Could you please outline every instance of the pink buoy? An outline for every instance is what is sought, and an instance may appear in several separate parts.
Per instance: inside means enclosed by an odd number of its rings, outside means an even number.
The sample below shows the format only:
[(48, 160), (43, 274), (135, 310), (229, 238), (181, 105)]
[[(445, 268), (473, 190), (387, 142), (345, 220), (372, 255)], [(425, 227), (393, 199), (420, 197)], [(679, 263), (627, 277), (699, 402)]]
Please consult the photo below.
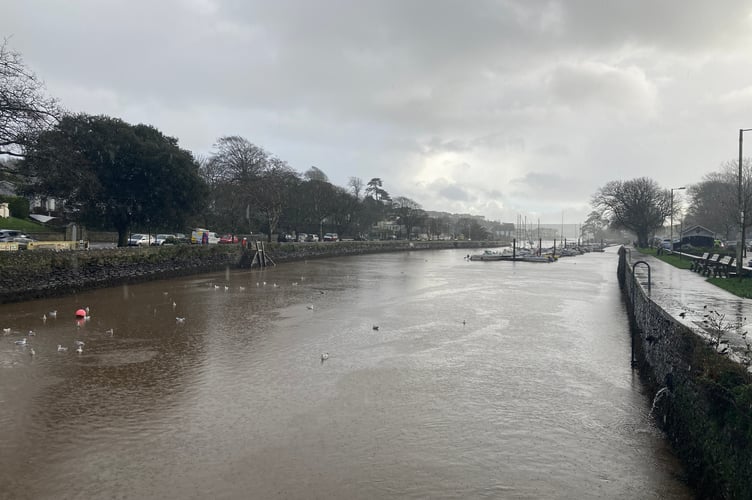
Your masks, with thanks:
[(86, 316), (86, 311), (83, 309), (78, 309), (75, 314), (77, 318), (82, 318)]

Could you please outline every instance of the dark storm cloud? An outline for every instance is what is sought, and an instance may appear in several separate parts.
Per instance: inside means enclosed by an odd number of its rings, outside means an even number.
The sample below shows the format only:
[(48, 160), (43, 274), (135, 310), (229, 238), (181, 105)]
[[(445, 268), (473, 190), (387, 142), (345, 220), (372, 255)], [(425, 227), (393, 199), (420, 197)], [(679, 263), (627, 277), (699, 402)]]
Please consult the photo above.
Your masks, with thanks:
[[(412, 197), (430, 210), (495, 210), (488, 216), (510, 219), (519, 211), (541, 211), (541, 193), (552, 203), (580, 207), (601, 184), (624, 175), (653, 175), (662, 184), (691, 183), (733, 153), (733, 130), (742, 126), (752, 102), (752, 70), (746, 48), (750, 46), (750, 7), (746, 2), (664, 1), (605, 2), (597, 0), (479, 0), (471, 2), (436, 0), (355, 2), (342, 0), (304, 1), (180, 0), (115, 2), (30, 0), (8, 4), (0, 18), (0, 29), (69, 110), (116, 115), (130, 121), (152, 123), (197, 152), (208, 152), (218, 135), (241, 134), (302, 170), (316, 163), (337, 183), (343, 186), (349, 176), (383, 177), (391, 193)], [(488, 195), (494, 188), (505, 197)]]

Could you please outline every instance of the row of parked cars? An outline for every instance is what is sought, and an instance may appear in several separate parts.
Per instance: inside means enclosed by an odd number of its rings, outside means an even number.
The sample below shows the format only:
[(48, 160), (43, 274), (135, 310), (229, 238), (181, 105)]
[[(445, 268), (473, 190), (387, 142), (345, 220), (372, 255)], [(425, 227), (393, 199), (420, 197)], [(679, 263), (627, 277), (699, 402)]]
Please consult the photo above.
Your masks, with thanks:
[[(294, 237), (290, 234), (280, 233), (278, 237), (278, 242), (316, 242), (320, 241), (319, 235), (315, 234), (299, 233), (298, 232), (296, 237)], [(339, 241), (339, 237), (337, 233), (326, 233), (323, 238), (323, 241)]]
[[(128, 246), (157, 246), (175, 244), (184, 244), (191, 243), (202, 244), (204, 231), (193, 231), (190, 238), (184, 234), (180, 233), (170, 234), (159, 234), (153, 235), (149, 234), (137, 233), (132, 234), (128, 241)], [(239, 243), (239, 237), (229, 234), (219, 236), (214, 232), (206, 231), (206, 244), (215, 244), (220, 243), (224, 244), (235, 243)]]

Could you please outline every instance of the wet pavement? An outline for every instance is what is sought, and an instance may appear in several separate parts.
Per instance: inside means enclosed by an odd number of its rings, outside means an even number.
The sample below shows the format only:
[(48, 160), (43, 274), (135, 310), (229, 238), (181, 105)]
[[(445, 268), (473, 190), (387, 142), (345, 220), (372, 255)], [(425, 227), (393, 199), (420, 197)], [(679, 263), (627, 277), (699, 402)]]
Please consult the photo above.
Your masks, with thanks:
[[(689, 327), (699, 335), (706, 338), (711, 337), (703, 324), (704, 316), (710, 311), (716, 311), (724, 316), (725, 323), (734, 326), (725, 337), (728, 341), (729, 357), (738, 361), (749, 359), (747, 339), (742, 336), (752, 330), (752, 299), (741, 298), (708, 282), (706, 277), (687, 269), (680, 269), (664, 262), (650, 255), (643, 254), (636, 250), (628, 248), (628, 257), (631, 257), (631, 266), (640, 261), (646, 262), (650, 268), (650, 290), (649, 295), (653, 301), (679, 322)], [(636, 275), (644, 289), (648, 291), (648, 267), (638, 263), (634, 268)]]

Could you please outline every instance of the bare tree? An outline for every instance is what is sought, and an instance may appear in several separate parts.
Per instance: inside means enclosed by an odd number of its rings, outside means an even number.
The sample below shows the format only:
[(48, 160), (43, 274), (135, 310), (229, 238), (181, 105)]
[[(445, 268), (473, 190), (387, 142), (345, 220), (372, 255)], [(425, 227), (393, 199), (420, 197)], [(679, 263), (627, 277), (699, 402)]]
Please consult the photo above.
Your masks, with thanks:
[(688, 192), (691, 201), (689, 206), (687, 218), (689, 222), (705, 226), (715, 232), (723, 234), (727, 239), (735, 239), (739, 231), (741, 222), (740, 213), (744, 210), (744, 221), (752, 222), (752, 160), (745, 158), (742, 164), (742, 208), (739, 207), (739, 170), (738, 160), (733, 160), (723, 163), (719, 170), (705, 175), (701, 182), (689, 187)]
[(215, 163), (214, 167), (219, 172), (222, 179), (229, 180), (239, 184), (243, 184), (255, 179), (266, 165), (268, 154), (264, 149), (239, 136), (225, 136), (220, 138), (215, 145), (216, 152), (211, 155), (210, 161)]
[(622, 228), (634, 232), (637, 236), (639, 246), (644, 247), (648, 246), (650, 234), (662, 227), (671, 211), (670, 192), (660, 188), (654, 180), (644, 177), (626, 181), (610, 181), (593, 196), (591, 203), (596, 210), (600, 210), (614, 228)]
[(363, 192), (364, 184), (362, 179), (358, 177), (350, 177), (348, 181), (348, 186), (352, 194), (358, 202), (360, 201), (362, 192)]
[(400, 225), (404, 226), (406, 231), (408, 240), (410, 240), (414, 228), (422, 223), (425, 218), (425, 213), (417, 202), (407, 197), (396, 197), (392, 203), (392, 207)]
[(255, 191), (254, 204), (258, 212), (263, 218), (269, 228), (268, 241), (272, 241), (272, 234), (276, 231), (281, 215), (286, 207), (289, 199), (289, 193), (297, 179), (297, 175), (293, 169), (289, 167), (287, 163), (275, 157), (268, 158), (267, 166), (261, 174), (258, 183), (258, 187)]
[(56, 100), (45, 95), (45, 86), (40, 79), (24, 65), (21, 55), (7, 48), (7, 38), (0, 46), (0, 155), (23, 157), (25, 148), (38, 133), (49, 128), (56, 123), (60, 114), (60, 110)]

